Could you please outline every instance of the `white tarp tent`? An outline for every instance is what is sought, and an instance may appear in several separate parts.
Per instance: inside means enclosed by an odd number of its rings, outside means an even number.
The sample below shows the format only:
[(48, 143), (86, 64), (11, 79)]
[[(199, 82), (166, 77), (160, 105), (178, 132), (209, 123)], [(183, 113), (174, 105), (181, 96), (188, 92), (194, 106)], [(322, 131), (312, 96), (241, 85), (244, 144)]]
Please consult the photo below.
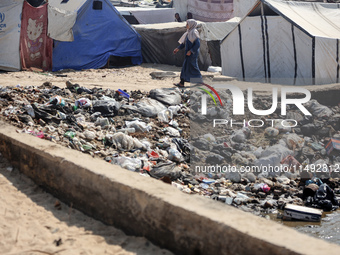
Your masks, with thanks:
[(340, 27), (340, 8), (338, 4), (269, 0), (258, 0), (250, 13), (240, 22), (236, 28), (225, 37), (221, 43), (222, 74), (247, 79), (275, 82), (287, 84), (325, 84), (339, 82), (339, 49)]
[(233, 0), (188, 0), (188, 12), (191, 12), (193, 14), (193, 18), (204, 22), (219, 22), (226, 21), (233, 17)]
[(116, 7), (116, 8), (120, 13), (122, 15), (132, 15), (136, 18), (140, 25), (141, 24), (150, 24), (163, 23), (174, 22), (175, 20), (175, 13), (176, 13), (174, 8), (154, 8), (134, 7)]
[(59, 0), (49, 0), (48, 11), (48, 36), (55, 40), (62, 41), (67, 41), (71, 42), (74, 40), (73, 33), (72, 29), (76, 21), (77, 15), (77, 11), (87, 0), (80, 0), (76, 1), (66, 4)]
[(0, 3), (0, 70), (12, 71), (16, 71), (21, 70), (19, 49), (20, 39), (21, 13), (24, 0), (1, 0)]
[(176, 13), (179, 13), (181, 20), (184, 21), (186, 20), (186, 16), (188, 11), (188, 0), (173, 0), (173, 6), (175, 9)]
[[(229, 1), (225, 0), (218, 1), (208, 0), (204, 1), (190, 0), (173, 0), (173, 6), (184, 22), (186, 19), (187, 12), (194, 12), (194, 19), (201, 20), (201, 15), (205, 21), (204, 16), (208, 15), (212, 15), (214, 19), (217, 19), (216, 15), (220, 15), (219, 19), (224, 21), (229, 19), (233, 17), (238, 17), (243, 18), (250, 10), (254, 5), (257, 0), (233, 0)], [(217, 11), (217, 13), (213, 11)]]
[(258, 0), (233, 0), (234, 7), (233, 10), (233, 15), (234, 17), (238, 17), (242, 18), (249, 13), (249, 12), (254, 5)]

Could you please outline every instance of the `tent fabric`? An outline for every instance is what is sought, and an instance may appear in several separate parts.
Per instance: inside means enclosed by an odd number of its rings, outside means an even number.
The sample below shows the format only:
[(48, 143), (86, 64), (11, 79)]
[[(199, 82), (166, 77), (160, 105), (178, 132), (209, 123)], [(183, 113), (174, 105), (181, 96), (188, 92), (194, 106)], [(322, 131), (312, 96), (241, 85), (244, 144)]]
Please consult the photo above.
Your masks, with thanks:
[(188, 11), (188, 0), (173, 0), (173, 7), (175, 8), (175, 12), (178, 13), (179, 13), (181, 20), (184, 21), (186, 20), (186, 16)]
[(199, 22), (201, 25), (200, 38), (205, 40), (208, 41), (218, 40), (219, 41), (223, 39), (227, 34), (235, 28), (238, 23), (240, 19), (236, 18), (232, 20), (230, 20), (227, 22)]
[[(72, 69), (79, 70), (83, 69), (100, 68), (106, 64), (110, 56), (123, 57), (131, 57), (133, 64), (142, 64), (141, 44), (141, 40), (138, 34), (119, 13), (108, 0), (102, 0), (102, 9), (98, 9), (94, 8), (94, 3), (99, 1), (87, 0), (77, 12), (77, 19), (73, 29), (74, 41), (68, 42), (55, 41), (53, 53), (53, 71), (64, 69)], [(72, 8), (64, 8), (72, 12)], [(71, 3), (76, 1), (68, 1)]]
[(340, 6), (335, 4), (288, 2), (283, 2), (276, 0), (264, 0), (256, 2), (253, 11), (243, 18), (236, 28), (232, 31), (221, 41), (222, 74), (253, 81), (265, 81), (274, 83), (304, 85), (333, 83), (339, 81), (339, 42), (340, 34), (337, 28), (340, 23)]
[(175, 21), (175, 9), (171, 8), (148, 8), (128, 7), (116, 7), (116, 8), (120, 13), (122, 15), (131, 15), (131, 14), (136, 18), (140, 25), (141, 24), (149, 24), (164, 23), (171, 22)]
[[(184, 59), (184, 55), (180, 53), (174, 55), (172, 50), (178, 46), (178, 40), (186, 30), (185, 26), (185, 22), (173, 22), (171, 23), (140, 25), (134, 25), (134, 27), (141, 36), (142, 40), (142, 50), (143, 58), (146, 63), (155, 63), (182, 66)], [(222, 22), (210, 23), (198, 22), (197, 28), (200, 34), (201, 44), (199, 57), (198, 61), (200, 69), (204, 71), (211, 65), (217, 66), (221, 66), (220, 47), (219, 41), (237, 25), (237, 22)]]
[(193, 14), (193, 18), (200, 21), (207, 22), (215, 22), (226, 21), (233, 17), (233, 0), (188, 0), (188, 12), (191, 12)]
[(52, 69), (52, 54), (53, 40), (47, 36), (47, 4), (42, 5), (36, 8), (32, 6), (25, 1), (23, 5), (22, 16), (21, 28), (20, 41), (20, 55), (21, 59), (22, 69), (28, 69), (32, 67), (38, 68), (47, 71)]
[(7, 71), (16, 71), (21, 70), (19, 49), (20, 37), (21, 15), (18, 15), (22, 12), (23, 0), (2, 0), (0, 3), (0, 69)]
[(55, 40), (62, 41), (73, 41), (74, 39), (73, 37), (73, 33), (72, 29), (76, 21), (77, 16), (77, 12), (75, 11), (69, 11), (65, 10), (49, 5), (48, 8), (48, 36), (51, 38)]
[(246, 16), (250, 11), (251, 9), (258, 0), (233, 0), (234, 8), (233, 13), (233, 17), (238, 17), (242, 18)]
[(301, 29), (313, 36), (333, 38), (340, 38), (340, 18), (339, 11), (340, 7), (339, 4), (305, 2), (285, 1), (270, 0), (265, 2), (268, 6), (275, 10), (281, 15), (287, 19), (298, 25)]
[(52, 6), (55, 8), (69, 12), (78, 12), (81, 8), (88, 0), (75, 0), (77, 1), (71, 0), (65, 2), (61, 0), (48, 0), (50, 6)]

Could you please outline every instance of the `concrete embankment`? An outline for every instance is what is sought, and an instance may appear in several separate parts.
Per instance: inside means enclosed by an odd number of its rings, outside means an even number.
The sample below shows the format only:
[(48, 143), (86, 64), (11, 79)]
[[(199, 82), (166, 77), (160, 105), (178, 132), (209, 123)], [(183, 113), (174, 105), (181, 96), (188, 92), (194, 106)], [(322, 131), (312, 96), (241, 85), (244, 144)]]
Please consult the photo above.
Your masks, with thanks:
[(41, 185), (58, 198), (89, 215), (106, 223), (121, 228), (127, 233), (146, 237), (151, 241), (178, 254), (317, 254), (338, 254), (340, 246), (304, 235), (281, 225), (197, 195), (188, 195), (169, 185), (151, 178), (146, 178), (139, 175), (90, 156), (26, 134), (20, 134), (16, 132), (15, 128), (0, 121), (0, 151), (15, 167)]

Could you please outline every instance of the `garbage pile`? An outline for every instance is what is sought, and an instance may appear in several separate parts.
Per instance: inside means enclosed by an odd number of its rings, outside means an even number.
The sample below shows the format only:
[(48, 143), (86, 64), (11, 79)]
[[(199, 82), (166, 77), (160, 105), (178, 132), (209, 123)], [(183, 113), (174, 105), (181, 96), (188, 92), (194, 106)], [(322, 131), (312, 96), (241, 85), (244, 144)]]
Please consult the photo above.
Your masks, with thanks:
[(37, 87), (32, 86), (0, 87), (0, 113), (3, 118), (19, 128), (17, 132), (30, 134), (91, 155), (102, 158), (111, 163), (120, 165), (125, 168), (132, 171), (139, 171), (143, 174), (157, 178), (161, 178), (166, 175), (172, 176), (173, 181), (179, 177), (182, 171), (188, 169), (189, 155), (189, 120), (187, 116), (188, 109), (185, 105), (179, 90), (164, 90), (156, 89), (147, 93), (139, 91), (131, 91), (103, 89), (94, 88), (90, 89), (67, 81), (66, 88), (60, 88), (47, 82)]
[[(281, 116), (279, 111), (260, 119), (276, 119), (259, 127), (245, 124), (242, 119), (231, 115), (232, 103), (231, 95), (225, 91), (218, 91), (224, 102), (224, 106), (209, 105), (206, 116), (201, 114), (201, 91), (174, 88), (168, 89), (155, 89), (148, 92), (104, 89), (98, 88), (88, 88), (66, 81), (66, 88), (60, 88), (47, 82), (40, 86), (32, 86), (0, 87), (0, 117), (18, 128), (18, 132), (25, 133), (101, 158), (110, 163), (119, 165), (128, 170), (137, 172), (146, 177), (152, 177), (173, 185), (184, 192), (208, 197), (259, 215), (281, 209), (287, 204), (306, 205), (327, 210), (336, 210), (340, 181), (340, 132), (340, 106), (329, 107), (320, 104), (314, 99), (305, 105), (312, 113), (312, 117), (304, 117), (297, 109), (291, 108), (285, 117)], [(271, 98), (263, 96), (253, 102), (257, 109), (270, 108)], [(220, 125), (213, 127), (214, 119), (224, 120), (232, 118), (237, 122), (246, 125)], [(282, 124), (283, 119), (295, 119), (298, 124), (294, 128)], [(246, 112), (246, 119), (258, 119), (258, 117)], [(225, 166), (222, 172), (208, 166)], [(308, 183), (317, 177), (322, 183)], [(281, 171), (268, 171), (275, 166)], [(323, 194), (319, 189), (324, 191), (326, 195), (322, 200)], [(331, 190), (333, 197), (327, 195)], [(311, 193), (311, 184), (315, 185)]]
[[(325, 211), (335, 210), (339, 207), (340, 191), (340, 105), (326, 106), (313, 99), (303, 105), (312, 113), (312, 116), (305, 115), (294, 105), (288, 105), (287, 114), (282, 116), (280, 106), (270, 115), (259, 116), (251, 113), (245, 103), (245, 115), (233, 115), (233, 99), (229, 90), (216, 90), (223, 101), (223, 107), (209, 98), (205, 116), (202, 112), (202, 97), (204, 93), (200, 88), (192, 92), (190, 99), (191, 115), (191, 167), (200, 183), (201, 190), (191, 188), (198, 183), (189, 183), (189, 189), (184, 184), (182, 188), (190, 193), (194, 190), (212, 198), (257, 214), (275, 213), (279, 209), (284, 209), (286, 204), (302, 205), (321, 209)], [(253, 102), (255, 109), (270, 109), (273, 101), (271, 96), (257, 95)], [(310, 189), (310, 182), (316, 178), (323, 182), (314, 185), (313, 193)]]

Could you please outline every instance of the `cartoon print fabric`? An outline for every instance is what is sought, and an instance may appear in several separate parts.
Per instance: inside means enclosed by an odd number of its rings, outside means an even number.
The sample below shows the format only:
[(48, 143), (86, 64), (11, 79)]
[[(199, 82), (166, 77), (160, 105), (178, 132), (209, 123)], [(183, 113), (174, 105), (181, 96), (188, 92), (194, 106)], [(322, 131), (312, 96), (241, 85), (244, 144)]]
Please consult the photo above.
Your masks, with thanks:
[(23, 6), (22, 17), (20, 40), (20, 52), (23, 70), (33, 67), (41, 69), (44, 71), (52, 70), (52, 54), (53, 40), (47, 36), (47, 3), (39, 7), (35, 8), (30, 5), (25, 1)]

